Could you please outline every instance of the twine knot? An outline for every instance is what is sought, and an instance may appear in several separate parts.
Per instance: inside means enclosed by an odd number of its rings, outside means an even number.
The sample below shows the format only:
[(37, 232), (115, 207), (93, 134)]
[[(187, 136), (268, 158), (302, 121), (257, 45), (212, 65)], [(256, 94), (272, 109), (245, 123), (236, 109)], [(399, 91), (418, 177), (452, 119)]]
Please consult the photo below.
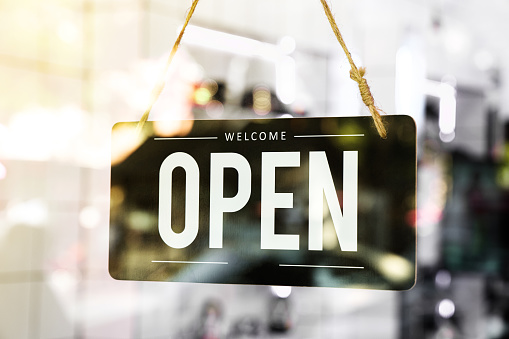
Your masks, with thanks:
[(374, 106), (374, 99), (372, 95), (368, 84), (367, 83), (366, 79), (363, 77), (365, 73), (365, 68), (362, 67), (358, 69), (351, 69), (350, 72), (350, 78), (358, 83), (359, 88), (362, 99), (364, 103), (367, 107)]
[(353, 65), (350, 71), (350, 78), (358, 83), (359, 89), (363, 103), (367, 106), (372, 116), (375, 123), (376, 128), (380, 136), (385, 139), (387, 137), (387, 133), (378, 109), (375, 105), (374, 99), (372, 95), (368, 84), (364, 76), (366, 71), (364, 67), (357, 68)]

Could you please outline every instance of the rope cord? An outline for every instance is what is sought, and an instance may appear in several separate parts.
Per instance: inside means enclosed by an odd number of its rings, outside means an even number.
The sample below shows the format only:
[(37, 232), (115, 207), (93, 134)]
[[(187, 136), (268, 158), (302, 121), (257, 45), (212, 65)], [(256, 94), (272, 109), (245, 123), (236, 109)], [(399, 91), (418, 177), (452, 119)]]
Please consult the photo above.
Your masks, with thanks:
[(175, 42), (168, 58), (164, 69), (151, 93), (149, 106), (147, 108), (138, 123), (136, 130), (136, 134), (139, 135), (141, 132), (145, 123), (148, 119), (151, 110), (155, 102), (161, 93), (164, 88), (165, 84), (165, 77), (172, 61), (179, 47), (186, 28), (195, 10), (199, 0), (194, 0), (187, 14), (185, 22), (182, 28), (180, 33)]
[(375, 125), (380, 136), (385, 139), (387, 137), (387, 133), (378, 109), (375, 105), (373, 97), (364, 75), (366, 71), (364, 67), (357, 68), (340, 32), (329, 6), (326, 0), (320, 0), (324, 8), (325, 13), (333, 31), (337, 39), (344, 51), (347, 57), (351, 67), (350, 74), (350, 78), (358, 83), (358, 85), (363, 102), (368, 108), (375, 123)]

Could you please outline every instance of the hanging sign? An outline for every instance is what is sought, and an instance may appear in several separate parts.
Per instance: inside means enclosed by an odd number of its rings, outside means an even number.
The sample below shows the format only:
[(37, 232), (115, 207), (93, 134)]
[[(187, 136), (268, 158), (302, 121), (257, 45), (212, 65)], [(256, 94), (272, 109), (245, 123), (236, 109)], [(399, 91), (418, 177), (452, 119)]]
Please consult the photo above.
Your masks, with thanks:
[(267, 119), (243, 120), (203, 120), (168, 122), (146, 122), (141, 133), (143, 139), (133, 142), (122, 132), (133, 130), (137, 123), (118, 123), (112, 129), (112, 144), (110, 246), (109, 271), (113, 278), (125, 280), (336, 287), (402, 290), (411, 288), (415, 282), (416, 134), (414, 122), (409, 116), (385, 116), (384, 120), (390, 128), (386, 139), (382, 139), (372, 125), (372, 117)]

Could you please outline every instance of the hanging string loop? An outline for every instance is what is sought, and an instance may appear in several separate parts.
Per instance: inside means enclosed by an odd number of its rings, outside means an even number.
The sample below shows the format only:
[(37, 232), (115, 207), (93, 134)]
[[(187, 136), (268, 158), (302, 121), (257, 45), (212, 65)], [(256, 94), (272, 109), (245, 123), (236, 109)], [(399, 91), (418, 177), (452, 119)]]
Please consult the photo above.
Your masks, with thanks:
[[(324, 8), (324, 10), (332, 29), (337, 39), (345, 53), (351, 66), (350, 75), (351, 79), (358, 83), (359, 89), (363, 103), (367, 106), (374, 121), (380, 137), (387, 138), (387, 132), (378, 109), (375, 105), (374, 99), (366, 80), (364, 77), (365, 73), (365, 68), (357, 68), (335, 21), (334, 17), (326, 0), (320, 0)], [(175, 42), (163, 71), (151, 94), (151, 99), (148, 107), (145, 111), (137, 126), (137, 135), (141, 132), (144, 124), (147, 120), (153, 105), (159, 96), (163, 89), (165, 84), (165, 77), (169, 67), (179, 47), (186, 28), (195, 10), (199, 0), (194, 0), (187, 14), (185, 22), (177, 39)]]

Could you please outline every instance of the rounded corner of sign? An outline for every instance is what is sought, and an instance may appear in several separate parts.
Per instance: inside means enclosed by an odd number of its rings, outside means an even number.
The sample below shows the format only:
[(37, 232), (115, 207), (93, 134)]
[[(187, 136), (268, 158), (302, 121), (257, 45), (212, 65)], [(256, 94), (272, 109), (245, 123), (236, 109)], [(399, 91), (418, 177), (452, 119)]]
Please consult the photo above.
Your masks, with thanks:
[(114, 280), (118, 281), (121, 280), (123, 280), (117, 277), (110, 271), (108, 271), (109, 276)]
[(113, 125), (111, 125), (111, 129), (112, 131), (119, 127), (121, 125), (125, 124), (125, 122), (119, 122), (121, 121), (113, 123)]
[(417, 282), (415, 278), (410, 282), (409, 282), (408, 286), (405, 286), (399, 290), (404, 292), (412, 290), (416, 285)]
[(402, 115), (401, 115), (405, 120), (409, 121), (409, 122), (415, 130), (417, 127), (417, 126), (415, 118), (413, 116), (406, 114)]
[(136, 126), (137, 122), (135, 121), (118, 121), (114, 123), (111, 126), (111, 131), (115, 131), (117, 129), (127, 126)]
[(121, 281), (126, 279), (121, 278), (123, 277), (118, 276), (118, 274), (109, 268), (108, 269), (108, 275), (113, 279), (117, 281)]
[(412, 279), (411, 280), (409, 279), (406, 284), (397, 289), (399, 291), (404, 292), (412, 290), (416, 285), (417, 281), (416, 271), (414, 271), (414, 275)]
[(408, 114), (392, 114), (384, 116), (390, 119), (394, 119), (410, 123), (411, 124), (416, 127), (416, 121), (414, 117), (412, 115)]

